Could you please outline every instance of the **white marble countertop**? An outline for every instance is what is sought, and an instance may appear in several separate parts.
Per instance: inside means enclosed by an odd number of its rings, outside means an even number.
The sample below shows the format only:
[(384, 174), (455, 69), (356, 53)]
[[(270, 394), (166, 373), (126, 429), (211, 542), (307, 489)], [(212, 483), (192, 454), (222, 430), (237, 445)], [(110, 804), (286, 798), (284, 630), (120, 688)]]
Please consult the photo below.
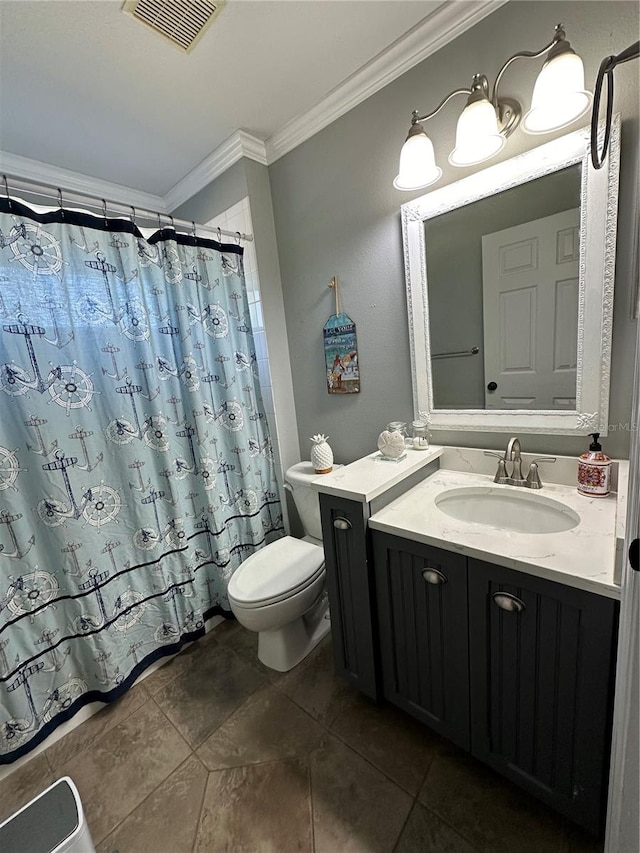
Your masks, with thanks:
[(368, 503), (442, 455), (444, 447), (432, 445), (426, 450), (407, 449), (406, 457), (399, 462), (379, 461), (380, 454), (376, 452), (324, 475), (320, 475), (311, 485), (317, 491), (352, 500)]
[(372, 528), (437, 547), (461, 553), (509, 568), (613, 598), (620, 598), (620, 587), (614, 580), (617, 527), (616, 523), (617, 495), (613, 493), (605, 498), (590, 498), (579, 494), (575, 487), (548, 483), (534, 494), (556, 500), (578, 513), (581, 522), (572, 529), (564, 532), (542, 534), (516, 533), (488, 525), (454, 519), (435, 506), (435, 498), (451, 488), (482, 486), (523, 493), (523, 488), (494, 484), (491, 475), (440, 469), (370, 518), (368, 525)]

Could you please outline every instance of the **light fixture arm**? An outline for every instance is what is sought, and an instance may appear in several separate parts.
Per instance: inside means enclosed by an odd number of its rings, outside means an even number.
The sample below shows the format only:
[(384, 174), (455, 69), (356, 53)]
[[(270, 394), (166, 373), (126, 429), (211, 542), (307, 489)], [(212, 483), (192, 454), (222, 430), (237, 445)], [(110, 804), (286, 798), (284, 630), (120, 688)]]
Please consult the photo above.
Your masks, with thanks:
[(419, 122), (429, 120), (439, 113), (442, 108), (455, 96), (463, 94), (461, 95), (471, 96), (472, 90), (467, 88), (455, 90), (448, 94), (433, 111), (422, 116), (419, 115), (417, 110), (413, 110), (411, 124), (413, 125)]
[(544, 54), (552, 50), (555, 46), (561, 42), (566, 42), (566, 36), (563, 24), (557, 24), (555, 30), (554, 37), (549, 43), (539, 50), (535, 52), (525, 51), (519, 52), (511, 56), (503, 65), (498, 73), (492, 90), (491, 99), (494, 106), (498, 109), (498, 88), (502, 78), (507, 68), (516, 60), (520, 58), (535, 59), (542, 57)]

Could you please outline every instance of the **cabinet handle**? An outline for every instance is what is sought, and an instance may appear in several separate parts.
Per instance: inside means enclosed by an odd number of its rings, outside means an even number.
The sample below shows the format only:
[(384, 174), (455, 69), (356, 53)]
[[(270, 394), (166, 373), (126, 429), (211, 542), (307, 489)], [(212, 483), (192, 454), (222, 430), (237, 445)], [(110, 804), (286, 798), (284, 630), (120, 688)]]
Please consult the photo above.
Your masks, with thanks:
[(422, 576), (425, 581), (430, 584), (434, 585), (443, 584), (447, 582), (447, 577), (441, 572), (435, 569), (426, 569), (422, 571)]
[(334, 520), (333, 524), (335, 529), (344, 530), (352, 529), (352, 525), (350, 521), (344, 518), (339, 517)]
[(493, 600), (498, 607), (509, 612), (523, 612), (526, 608), (524, 602), (512, 594), (503, 592), (493, 594)]

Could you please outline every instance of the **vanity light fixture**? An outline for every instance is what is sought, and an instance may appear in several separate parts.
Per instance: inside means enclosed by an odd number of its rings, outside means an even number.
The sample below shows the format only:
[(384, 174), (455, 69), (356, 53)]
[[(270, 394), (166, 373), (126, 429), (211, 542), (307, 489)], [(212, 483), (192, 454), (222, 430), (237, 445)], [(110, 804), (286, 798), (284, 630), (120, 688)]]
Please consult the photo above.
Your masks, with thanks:
[[(519, 52), (510, 57), (498, 73), (490, 95), (488, 78), (482, 74), (475, 74), (470, 89), (457, 89), (447, 95), (433, 111), (421, 116), (417, 110), (413, 111), (409, 133), (401, 151), (399, 172), (393, 183), (397, 189), (410, 191), (426, 188), (438, 180), (443, 172), (435, 162), (434, 146), (421, 123), (432, 119), (456, 95), (467, 95), (467, 103), (458, 120), (455, 146), (448, 159), (453, 166), (463, 167), (479, 164), (496, 155), (522, 120), (523, 129), (529, 134), (543, 134), (564, 128), (586, 113), (593, 97), (585, 88), (583, 63), (567, 42), (563, 24), (558, 24), (551, 42), (537, 52)], [(498, 88), (505, 71), (517, 58), (536, 59), (548, 54), (535, 83), (530, 110), (522, 117), (522, 106), (517, 100), (498, 97)]]

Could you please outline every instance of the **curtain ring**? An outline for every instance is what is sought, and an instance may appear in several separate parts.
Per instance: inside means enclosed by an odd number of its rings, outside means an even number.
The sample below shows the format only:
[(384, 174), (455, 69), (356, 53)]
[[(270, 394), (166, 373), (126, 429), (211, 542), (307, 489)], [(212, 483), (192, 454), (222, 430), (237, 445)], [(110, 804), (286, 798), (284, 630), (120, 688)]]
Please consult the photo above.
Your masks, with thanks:
[(108, 225), (107, 214), (107, 205), (106, 201), (103, 197), (102, 200), (102, 211), (105, 224), (106, 225)]
[(57, 191), (58, 197), (58, 201), (61, 218), (64, 219), (64, 214), (63, 203), (62, 192), (60, 188), (58, 186)]
[(169, 214), (169, 218), (171, 223), (171, 228), (174, 232), (176, 231), (174, 221), (173, 215)]
[(162, 230), (162, 226), (160, 214), (161, 213), (157, 212), (157, 216), (159, 232), (163, 231)]
[(131, 223), (135, 226), (135, 221), (136, 211), (134, 206), (130, 206), (131, 211), (130, 218)]
[(8, 208), (11, 213), (13, 209), (12, 204), (12, 200), (10, 195), (7, 178), (6, 174), (3, 174), (2, 178), (4, 183), (5, 191), (8, 203)]
[(197, 239), (196, 226), (195, 221), (192, 221), (192, 235), (194, 239)]
[(218, 242), (221, 243), (222, 243), (222, 234), (221, 229), (218, 225), (217, 230)]
[(241, 232), (237, 231), (236, 234), (236, 244), (239, 245), (240, 245), (242, 236)]

